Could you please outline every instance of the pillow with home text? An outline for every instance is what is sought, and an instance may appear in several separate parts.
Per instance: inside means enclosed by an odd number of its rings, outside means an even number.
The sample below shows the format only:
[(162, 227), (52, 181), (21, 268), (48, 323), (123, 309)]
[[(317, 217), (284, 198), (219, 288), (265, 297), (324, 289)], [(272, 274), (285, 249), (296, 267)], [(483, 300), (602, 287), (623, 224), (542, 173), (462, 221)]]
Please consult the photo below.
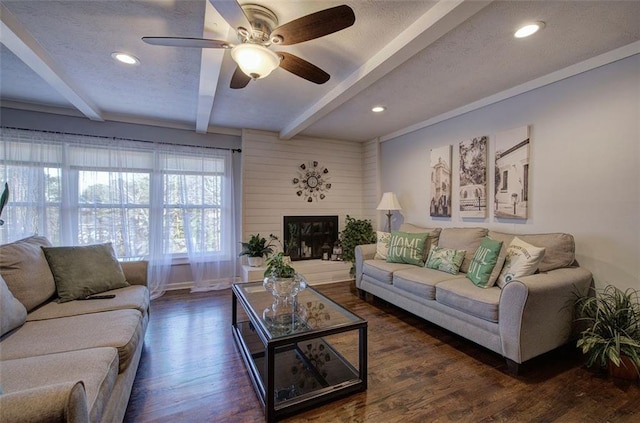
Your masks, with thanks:
[(410, 233), (395, 231), (391, 234), (390, 244), (386, 262), (411, 264), (423, 266), (424, 262), (424, 255), (425, 243), (428, 237), (428, 233)]

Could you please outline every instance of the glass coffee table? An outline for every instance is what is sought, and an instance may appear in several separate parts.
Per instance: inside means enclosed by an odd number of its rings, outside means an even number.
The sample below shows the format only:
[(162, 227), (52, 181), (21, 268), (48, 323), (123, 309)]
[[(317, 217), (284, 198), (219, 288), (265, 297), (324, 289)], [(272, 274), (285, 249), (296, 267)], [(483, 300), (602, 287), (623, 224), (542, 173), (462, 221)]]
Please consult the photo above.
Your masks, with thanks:
[(284, 319), (273, 320), (274, 297), (264, 289), (261, 282), (234, 284), (232, 288), (232, 329), (236, 343), (242, 355), (256, 392), (263, 406), (266, 421), (272, 421), (356, 392), (366, 391), (367, 386), (367, 322), (309, 286), (298, 294), (292, 312)]

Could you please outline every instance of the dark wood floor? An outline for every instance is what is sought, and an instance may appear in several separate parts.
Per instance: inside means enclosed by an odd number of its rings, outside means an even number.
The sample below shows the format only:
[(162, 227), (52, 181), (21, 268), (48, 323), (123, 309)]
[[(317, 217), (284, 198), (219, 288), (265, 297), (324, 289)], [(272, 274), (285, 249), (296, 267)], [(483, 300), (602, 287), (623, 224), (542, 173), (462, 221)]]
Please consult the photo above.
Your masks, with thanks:
[[(600, 373), (584, 368), (581, 355), (572, 348), (561, 349), (532, 360), (519, 376), (511, 376), (502, 357), (383, 302), (368, 303), (358, 298), (351, 283), (317, 286), (320, 291), (369, 321), (369, 390), (290, 418), (286, 422), (571, 422), (640, 422), (640, 387), (633, 383), (611, 379)], [(125, 419), (126, 422), (263, 422), (263, 413), (231, 334), (231, 290), (214, 292), (193, 294), (183, 291), (172, 291), (152, 303), (151, 318), (140, 365)]]

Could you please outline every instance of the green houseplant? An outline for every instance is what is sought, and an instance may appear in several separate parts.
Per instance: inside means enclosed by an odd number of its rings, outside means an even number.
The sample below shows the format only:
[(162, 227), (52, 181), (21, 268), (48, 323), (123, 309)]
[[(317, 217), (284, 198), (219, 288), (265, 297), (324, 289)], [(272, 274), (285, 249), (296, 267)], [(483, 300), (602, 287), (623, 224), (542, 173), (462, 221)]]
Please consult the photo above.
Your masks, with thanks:
[(289, 260), (285, 258), (284, 252), (278, 252), (278, 253), (270, 257), (266, 262), (267, 267), (264, 273), (265, 278), (271, 277), (284, 278), (289, 278), (294, 277), (295, 273), (295, 269), (291, 265)]
[(248, 242), (241, 242), (242, 250), (239, 254), (239, 256), (248, 256), (250, 266), (258, 267), (262, 265), (264, 258), (273, 253), (274, 243), (278, 241), (277, 235), (269, 234), (269, 240), (257, 234), (252, 234)]
[(355, 246), (369, 244), (376, 242), (376, 235), (372, 226), (371, 220), (367, 219), (356, 219), (347, 215), (345, 229), (341, 232), (342, 252), (342, 259), (345, 261), (350, 261), (352, 264), (350, 271), (351, 276), (355, 275)]
[(270, 256), (266, 263), (267, 267), (264, 273), (265, 277), (263, 283), (265, 290), (273, 295), (274, 301), (272, 305), (263, 311), (263, 318), (273, 333), (284, 334), (291, 333), (296, 330), (301, 322), (297, 314), (298, 309), (296, 301), (296, 297), (298, 293), (306, 288), (307, 282), (303, 275), (297, 273), (290, 263), (290, 259), (284, 255), (284, 251)]
[[(622, 291), (612, 285), (608, 285), (603, 289), (599, 290), (595, 289), (588, 295), (578, 297), (576, 302), (577, 322), (584, 324), (584, 329), (580, 334), (577, 345), (587, 357), (587, 366), (597, 364), (603, 367), (608, 367), (611, 374), (615, 376), (634, 378), (638, 377), (640, 366), (640, 304), (637, 290), (629, 289)], [(627, 376), (616, 374), (617, 370), (622, 371), (626, 370)]]

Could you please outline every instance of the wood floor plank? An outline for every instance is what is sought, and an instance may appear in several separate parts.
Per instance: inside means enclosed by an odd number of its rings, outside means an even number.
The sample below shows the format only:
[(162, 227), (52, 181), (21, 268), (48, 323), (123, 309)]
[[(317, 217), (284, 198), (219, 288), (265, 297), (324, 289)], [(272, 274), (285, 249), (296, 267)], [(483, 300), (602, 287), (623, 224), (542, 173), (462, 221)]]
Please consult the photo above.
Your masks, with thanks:
[[(573, 348), (563, 348), (532, 360), (518, 377), (510, 375), (504, 361), (500, 356), (456, 335), (379, 300), (369, 303), (358, 298), (351, 283), (338, 283), (316, 287), (323, 293), (368, 321), (368, 367), (369, 386), (368, 390), (286, 419), (285, 422), (385, 422), (622, 422), (640, 422), (640, 387), (634, 383), (612, 379), (584, 367), (581, 355)], [(263, 422), (264, 416), (241, 357), (234, 344), (231, 329), (231, 290), (192, 294), (186, 291), (173, 291), (152, 302), (151, 315), (140, 365), (125, 418), (125, 422)], [(336, 337), (332, 342), (349, 357), (357, 357), (357, 344), (346, 337)]]

